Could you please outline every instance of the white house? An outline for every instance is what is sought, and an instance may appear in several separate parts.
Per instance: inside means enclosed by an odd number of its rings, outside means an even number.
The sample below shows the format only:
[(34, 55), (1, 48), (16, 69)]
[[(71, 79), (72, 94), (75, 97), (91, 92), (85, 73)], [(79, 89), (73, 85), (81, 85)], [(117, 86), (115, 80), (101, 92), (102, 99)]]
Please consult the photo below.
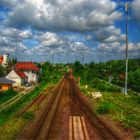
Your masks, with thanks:
[(34, 84), (38, 83), (39, 74), (38, 76), (39, 69), (34, 63), (30, 62), (19, 62), (15, 65), (14, 69), (15, 70), (13, 70), (6, 76), (7, 78), (16, 82), (15, 85), (22, 85), (27, 82), (30, 83)]
[(5, 77), (11, 80), (15, 81), (16, 82), (12, 85), (16, 86), (20, 86), (27, 82), (28, 81), (28, 77), (22, 72), (13, 70)]

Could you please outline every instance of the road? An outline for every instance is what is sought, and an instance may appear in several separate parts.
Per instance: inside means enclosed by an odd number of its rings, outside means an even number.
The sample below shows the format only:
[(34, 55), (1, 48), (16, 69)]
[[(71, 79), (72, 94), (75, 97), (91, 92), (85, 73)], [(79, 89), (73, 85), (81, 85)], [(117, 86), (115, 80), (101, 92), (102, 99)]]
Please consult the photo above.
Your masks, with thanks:
[(97, 117), (88, 103), (83, 97), (83, 96), (78, 86), (72, 73), (68, 73), (64, 75), (64, 76), (57, 86), (55, 90), (52, 92), (50, 97), (42, 101), (42, 105), (38, 111), (36, 112), (36, 116), (33, 120), (28, 123), (22, 131), (17, 137), (17, 140), (71, 140), (121, 140), (121, 138), (114, 132), (109, 128), (106, 125), (99, 117)]

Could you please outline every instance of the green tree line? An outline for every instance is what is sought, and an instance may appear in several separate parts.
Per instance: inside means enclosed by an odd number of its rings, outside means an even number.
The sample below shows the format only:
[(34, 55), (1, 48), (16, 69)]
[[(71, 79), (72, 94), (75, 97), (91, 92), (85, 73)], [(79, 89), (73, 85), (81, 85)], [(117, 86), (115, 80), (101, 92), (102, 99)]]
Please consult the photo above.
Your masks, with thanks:
[[(123, 87), (124, 86), (125, 74), (125, 61), (123, 60), (112, 60), (112, 61), (96, 63), (92, 62), (89, 64), (82, 65), (78, 61), (73, 64), (71, 64), (71, 66), (73, 69), (76, 76), (81, 76), (81, 82), (91, 82), (95, 79), (99, 79), (104, 80), (109, 82), (109, 78), (111, 77), (111, 82), (118, 85)], [(140, 91), (140, 59), (130, 59), (128, 65), (128, 87), (135, 90)]]

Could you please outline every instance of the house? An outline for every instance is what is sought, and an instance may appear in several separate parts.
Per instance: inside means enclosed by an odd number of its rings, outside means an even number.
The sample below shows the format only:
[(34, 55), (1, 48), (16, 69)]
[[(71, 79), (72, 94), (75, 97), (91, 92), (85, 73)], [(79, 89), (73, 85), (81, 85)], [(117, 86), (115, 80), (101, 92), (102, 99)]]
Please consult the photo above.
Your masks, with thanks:
[(16, 86), (19, 86), (24, 85), (27, 81), (28, 83), (28, 78), (24, 73), (20, 71), (13, 70), (5, 77), (11, 80), (15, 81), (16, 82), (12, 85)]
[(38, 79), (39, 77), (38, 72), (39, 74), (39, 69), (34, 63), (30, 62), (19, 62), (15, 65), (14, 70), (13, 70), (5, 77), (7, 78), (15, 81), (16, 83), (13, 85), (20, 86), (28, 82), (29, 83), (35, 84), (38, 83)]
[(5, 91), (13, 87), (13, 85), (14, 81), (8, 79), (3, 77), (1, 77), (0, 80), (0, 90)]
[(28, 82), (31, 83), (38, 83), (39, 74), (38, 74), (40, 69), (32, 62), (18, 62), (15, 66), (15, 70), (18, 71), (20, 71), (24, 73), (28, 78)]

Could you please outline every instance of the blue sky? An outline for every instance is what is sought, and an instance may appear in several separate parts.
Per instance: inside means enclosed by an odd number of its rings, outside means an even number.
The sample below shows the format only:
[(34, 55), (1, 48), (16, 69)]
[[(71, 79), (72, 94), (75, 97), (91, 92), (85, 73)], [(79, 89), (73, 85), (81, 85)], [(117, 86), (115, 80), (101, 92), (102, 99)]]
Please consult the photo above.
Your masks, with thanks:
[[(76, 60), (83, 62), (100, 61), (104, 61), (114, 59), (124, 59), (125, 41), (125, 4), (126, 0), (99, 0), (101, 1), (93, 0), (70, 0), (36, 0), (32, 1), (28, 0), (0, 0), (0, 54), (9, 53), (11, 57), (15, 57), (22, 61), (49, 61), (66, 63), (69, 62), (73, 62)], [(129, 58), (136, 58), (140, 57), (140, 15), (139, 11), (140, 7), (140, 0), (130, 0), (129, 3), (130, 3), (129, 20)]]

